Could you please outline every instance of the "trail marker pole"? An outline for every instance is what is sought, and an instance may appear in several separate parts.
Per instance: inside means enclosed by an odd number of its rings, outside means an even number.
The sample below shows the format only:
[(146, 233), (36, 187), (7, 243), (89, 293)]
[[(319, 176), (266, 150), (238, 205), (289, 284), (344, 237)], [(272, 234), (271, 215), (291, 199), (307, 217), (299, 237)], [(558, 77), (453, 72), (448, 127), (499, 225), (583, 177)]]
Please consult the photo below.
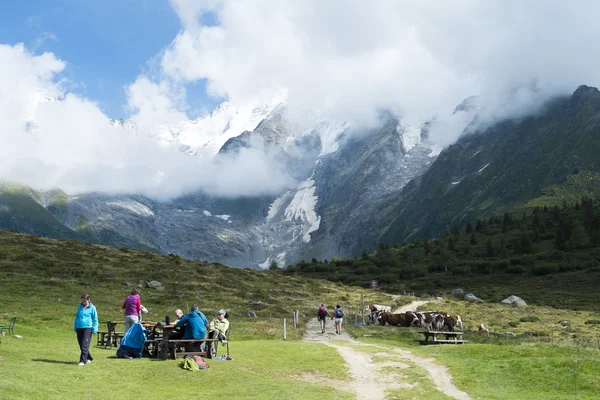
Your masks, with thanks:
[(363, 327), (365, 325), (364, 310), (364, 296), (365, 295), (361, 294), (361, 307), (362, 323)]
[(283, 340), (286, 340), (286, 319), (283, 319)]

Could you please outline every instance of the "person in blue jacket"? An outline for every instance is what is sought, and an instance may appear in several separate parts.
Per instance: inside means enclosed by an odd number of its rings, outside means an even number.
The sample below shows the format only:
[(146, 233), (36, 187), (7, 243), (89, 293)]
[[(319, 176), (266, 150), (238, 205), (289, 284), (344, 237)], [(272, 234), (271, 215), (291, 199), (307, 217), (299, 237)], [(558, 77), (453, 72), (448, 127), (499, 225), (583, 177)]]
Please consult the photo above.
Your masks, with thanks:
[(206, 336), (206, 326), (208, 325), (208, 321), (204, 314), (198, 310), (198, 305), (193, 303), (190, 313), (186, 314), (183, 318), (176, 323), (176, 326), (179, 327), (185, 326), (185, 331), (183, 339), (204, 339)]
[(77, 334), (77, 337), (81, 352), (80, 355), (79, 366), (91, 363), (93, 359), (89, 351), (92, 333), (97, 333), (98, 329), (98, 318), (96, 308), (91, 302), (89, 294), (83, 294), (81, 297), (81, 303), (77, 310), (74, 323), (74, 330)]

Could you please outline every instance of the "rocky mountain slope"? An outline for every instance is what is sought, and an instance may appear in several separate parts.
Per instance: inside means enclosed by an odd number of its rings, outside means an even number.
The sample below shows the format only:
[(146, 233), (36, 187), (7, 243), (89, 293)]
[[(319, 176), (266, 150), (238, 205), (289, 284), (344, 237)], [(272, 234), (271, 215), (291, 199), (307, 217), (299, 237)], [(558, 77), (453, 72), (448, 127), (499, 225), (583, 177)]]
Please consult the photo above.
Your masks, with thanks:
[[(427, 125), (409, 126), (390, 117), (383, 118), (380, 127), (364, 130), (357, 129), (342, 122), (328, 121), (313, 117), (300, 128), (286, 121), (283, 105), (275, 105), (235, 112), (227, 105), (215, 111), (219, 123), (209, 120), (192, 122), (164, 130), (161, 141), (195, 157), (197, 149), (211, 150), (216, 157), (233, 155), (242, 149), (253, 148), (262, 151), (297, 181), (296, 185), (274, 196), (230, 199), (213, 197), (203, 193), (193, 193), (164, 203), (136, 195), (110, 196), (98, 193), (70, 196), (59, 191), (41, 193), (25, 188), (16, 193), (8, 185), (0, 189), (0, 227), (53, 237), (83, 240), (111, 245), (144, 249), (219, 262), (238, 267), (267, 267), (274, 261), (282, 267), (303, 259), (352, 256), (373, 249), (380, 243), (396, 243), (414, 238), (437, 235), (449, 226), (463, 224), (480, 216), (494, 214), (534, 197), (542, 188), (561, 181), (576, 168), (598, 172), (600, 95), (595, 88), (581, 87), (572, 96), (554, 100), (539, 115), (519, 120), (507, 120), (464, 136), (438, 156), (427, 140)], [(472, 112), (478, 99), (471, 98), (454, 112)], [(210, 135), (193, 134), (193, 129), (199, 132), (210, 131)], [(133, 130), (126, 122), (114, 122)]]

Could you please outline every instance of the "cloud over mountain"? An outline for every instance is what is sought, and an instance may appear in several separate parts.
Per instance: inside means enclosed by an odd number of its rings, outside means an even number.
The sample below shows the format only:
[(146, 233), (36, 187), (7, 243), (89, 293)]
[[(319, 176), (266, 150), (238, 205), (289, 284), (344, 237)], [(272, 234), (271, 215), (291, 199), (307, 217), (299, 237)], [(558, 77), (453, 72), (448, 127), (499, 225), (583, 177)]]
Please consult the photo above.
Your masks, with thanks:
[(190, 84), (205, 80), (208, 93), (236, 105), (270, 103), (274, 97), (286, 97), (288, 120), (301, 124), (309, 113), (362, 126), (374, 125), (382, 111), (390, 112), (415, 125), (435, 118), (429, 138), (441, 147), (455, 141), (469, 119), (450, 115), (458, 103), (475, 93), (481, 100), (484, 121), (533, 112), (552, 96), (568, 93), (580, 84), (600, 85), (600, 50), (594, 45), (600, 38), (600, 30), (594, 18), (600, 11), (600, 3), (589, 1), (570, 2), (537, 0), (525, 2), (492, 0), (484, 2), (472, 0), (421, 2), (378, 1), (377, 6), (361, 1), (320, 1), (280, 2), (272, 0), (223, 1), (217, 0), (170, 0), (180, 18), (182, 29), (167, 48), (159, 50), (152, 73), (141, 74), (126, 88), (130, 118), (137, 125), (137, 132), (128, 132), (112, 124), (94, 101), (71, 93), (61, 74), (68, 61), (52, 53), (33, 54), (21, 45), (0, 45), (0, 180), (19, 181), (40, 188), (60, 187), (71, 192), (98, 191), (143, 193), (164, 199), (197, 189), (228, 196), (275, 193), (293, 182), (265, 153), (245, 150), (225, 162), (200, 151), (195, 158), (156, 143), (157, 135), (188, 120), (187, 97), (193, 94)]

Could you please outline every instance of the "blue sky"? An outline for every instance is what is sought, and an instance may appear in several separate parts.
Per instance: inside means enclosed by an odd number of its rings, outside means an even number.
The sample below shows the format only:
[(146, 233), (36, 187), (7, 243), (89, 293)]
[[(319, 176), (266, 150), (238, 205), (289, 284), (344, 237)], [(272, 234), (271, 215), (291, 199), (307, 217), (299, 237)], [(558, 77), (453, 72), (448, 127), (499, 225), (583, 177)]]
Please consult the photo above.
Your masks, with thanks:
[[(68, 64), (62, 75), (77, 86), (72, 90), (97, 102), (103, 111), (112, 118), (128, 117), (125, 108), (126, 100), (124, 86), (133, 82), (139, 74), (150, 70), (148, 62), (157, 56), (164, 47), (170, 44), (181, 28), (179, 19), (167, 0), (106, 0), (98, 1), (76, 0), (21, 0), (4, 2), (0, 16), (0, 43), (9, 44), (24, 43), (27, 49), (35, 53), (51, 52)], [(188, 93), (189, 115), (195, 117), (199, 109), (213, 108), (217, 101), (206, 97), (203, 80), (187, 87)]]

